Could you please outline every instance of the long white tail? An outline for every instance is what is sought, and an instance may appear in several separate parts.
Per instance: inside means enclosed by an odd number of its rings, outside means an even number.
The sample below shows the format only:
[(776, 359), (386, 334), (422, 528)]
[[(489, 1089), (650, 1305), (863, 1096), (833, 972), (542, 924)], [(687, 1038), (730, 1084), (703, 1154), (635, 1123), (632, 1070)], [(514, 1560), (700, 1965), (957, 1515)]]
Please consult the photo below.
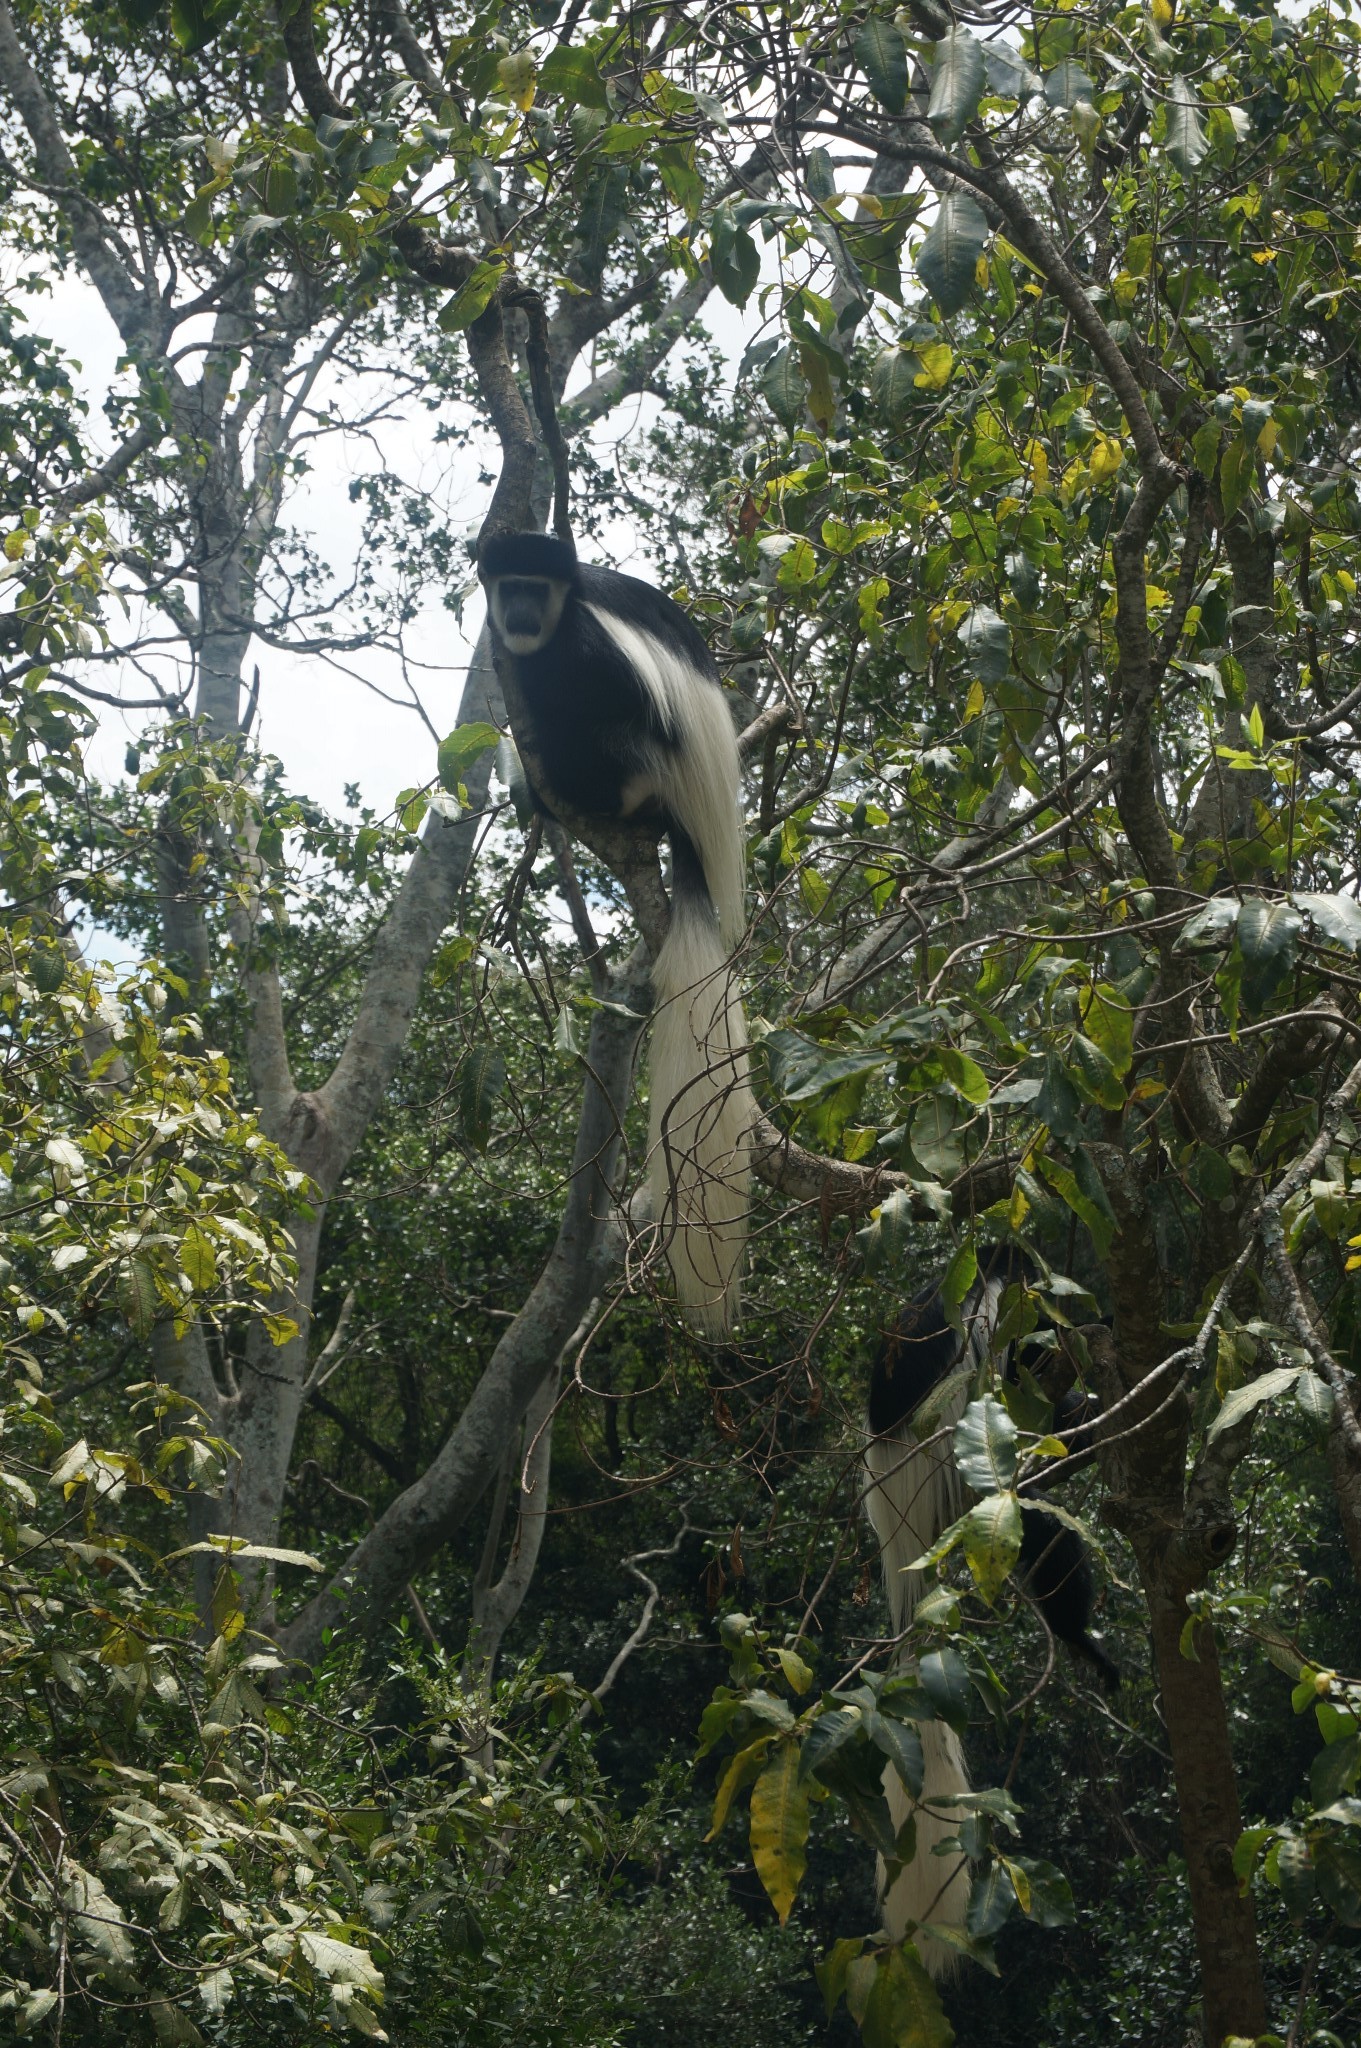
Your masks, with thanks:
[(740, 997), (708, 894), (682, 885), (682, 859), (677, 859), (671, 926), (652, 973), (655, 999), (650, 1078), (649, 1172), (654, 1212), (663, 1228), (666, 1248), (682, 1309), (708, 1336), (721, 1337), (730, 1332), (738, 1311), (748, 1223), (753, 1105), (748, 1082), (747, 1035)]
[[(968, 1866), (958, 1851), (933, 1853), (937, 1846), (957, 1834), (961, 1814), (949, 1801), (970, 1788), (960, 1739), (942, 1722), (919, 1723), (925, 1764), (922, 1798), (914, 1801), (891, 1764), (884, 1771), (883, 1786), (896, 1829), (912, 1814), (916, 1820), (916, 1855), (885, 1892), (880, 1861), (881, 1901), (886, 1932), (901, 1941), (911, 1924), (926, 1921), (961, 1929), (965, 1923), (970, 1890)], [(906, 1570), (963, 1510), (962, 1485), (946, 1441), (918, 1446), (905, 1427), (903, 1433), (872, 1438), (865, 1450), (865, 1470), (872, 1484), (865, 1505), (881, 1554), (893, 1630), (900, 1635), (910, 1623), (922, 1590), (920, 1572)], [(959, 1960), (956, 1950), (923, 1934), (915, 1939), (923, 1964), (934, 1979), (947, 1976)], [(968, 1394), (964, 1387), (941, 1422), (957, 1420)]]

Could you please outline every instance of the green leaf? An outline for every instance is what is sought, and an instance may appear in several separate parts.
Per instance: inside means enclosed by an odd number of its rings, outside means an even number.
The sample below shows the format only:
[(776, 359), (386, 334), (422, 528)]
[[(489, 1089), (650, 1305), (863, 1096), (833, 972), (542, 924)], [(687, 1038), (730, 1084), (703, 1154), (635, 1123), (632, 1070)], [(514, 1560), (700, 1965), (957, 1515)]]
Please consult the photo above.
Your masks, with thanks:
[(1178, 77), (1171, 80), (1166, 111), (1166, 154), (1184, 177), (1190, 177), (1208, 153), (1208, 144), (1199, 111), (1199, 101), (1194, 89), (1185, 78)]
[(869, 1740), (893, 1765), (901, 1781), (913, 1797), (920, 1797), (924, 1783), (924, 1757), (921, 1740), (916, 1728), (899, 1719), (869, 1710), (864, 1717), (865, 1730)]
[(1028, 1885), (1029, 1896), (1025, 1908), (1028, 1917), (1042, 1929), (1074, 1925), (1076, 1915), (1071, 1887), (1065, 1875), (1047, 1860), (1018, 1857), (1009, 1861), (1009, 1872), (1014, 1877), (1017, 1872), (1023, 1873)]
[(803, 422), (807, 400), (807, 387), (795, 350), (787, 346), (782, 348), (769, 360), (761, 379), (761, 391), (775, 416), (791, 433)]
[(871, 372), (871, 395), (878, 410), (888, 419), (895, 422), (905, 416), (919, 395), (915, 380), (920, 368), (920, 356), (914, 351), (895, 346), (881, 351), (874, 361)]
[(855, 41), (854, 54), (880, 104), (891, 114), (901, 114), (906, 104), (908, 80), (907, 50), (902, 34), (892, 22), (872, 15), (865, 23)]
[(1207, 1433), (1207, 1441), (1212, 1441), (1224, 1431), (1240, 1422), (1262, 1404), (1279, 1396), (1295, 1386), (1305, 1368), (1291, 1366), (1274, 1369), (1247, 1383), (1232, 1389), (1226, 1396)]
[(987, 605), (974, 605), (966, 614), (959, 627), (958, 638), (965, 652), (966, 672), (987, 684), (995, 684), (1006, 679), (1012, 671), (1012, 652), (1010, 631), (1006, 623), (996, 611)]
[(1361, 1735), (1354, 1734), (1330, 1743), (1313, 1758), (1310, 1771), (1310, 1790), (1315, 1806), (1323, 1807), (1353, 1791), (1361, 1770)]
[(814, 1672), (799, 1654), (792, 1649), (780, 1648), (774, 1652), (786, 1680), (795, 1694), (801, 1697), (812, 1688)]
[(215, 1285), (217, 1278), (217, 1262), (214, 1246), (198, 1225), (190, 1223), (180, 1246), (179, 1263), (197, 1293), (207, 1292)]
[(914, 1112), (909, 1129), (912, 1153), (926, 1174), (939, 1183), (950, 1183), (963, 1165), (963, 1147), (959, 1128), (965, 1116), (956, 1097), (942, 1090), (926, 1097)]
[(425, 791), (413, 787), (400, 791), (396, 799), (395, 807), (399, 823), (405, 831), (413, 834), (417, 832), (429, 808), (429, 798)]
[(1231, 518), (1250, 489), (1255, 475), (1255, 460), (1253, 447), (1246, 441), (1241, 439), (1232, 443), (1224, 450), (1220, 465), (1220, 490), (1226, 519)]
[(887, 1197), (866, 1226), (856, 1234), (856, 1244), (870, 1273), (902, 1263), (910, 1246), (915, 1242), (916, 1208), (911, 1190), (897, 1189)]
[(750, 1843), (754, 1866), (783, 1926), (787, 1920), (806, 1869), (806, 1850), (810, 1813), (809, 1793), (799, 1771), (799, 1745), (791, 1740), (779, 1743), (752, 1789), (750, 1808)]
[(717, 1786), (710, 1830), (705, 1838), (708, 1842), (716, 1839), (726, 1824), (733, 1800), (739, 1790), (759, 1774), (766, 1753), (774, 1737), (772, 1731), (766, 1729), (751, 1743), (728, 1760)]
[(1102, 1049), (1080, 1034), (1074, 1034), (1070, 1044), (1070, 1071), (1091, 1100), (1112, 1111), (1120, 1111), (1125, 1105), (1125, 1091), (1109, 1059)]
[(966, 1920), (967, 1931), (976, 1938), (987, 1939), (995, 1935), (1010, 1917), (1016, 1905), (1016, 1892), (1005, 1863), (992, 1859), (979, 1870), (972, 1884)]
[(492, 258), (479, 261), (469, 276), (442, 308), (437, 317), (437, 324), (442, 331), (448, 333), (458, 332), (470, 325), (486, 311), (508, 266), (504, 258)]
[(760, 258), (755, 242), (747, 229), (736, 224), (731, 207), (725, 203), (714, 212), (710, 230), (710, 265), (715, 282), (725, 298), (739, 308), (745, 305), (759, 280)]
[(949, 2048), (955, 2037), (940, 2002), (940, 1997), (913, 1944), (892, 1947), (881, 1955), (859, 2020), (864, 2048)]
[(1302, 921), (1298, 912), (1289, 903), (1269, 903), (1257, 897), (1244, 902), (1237, 922), (1237, 940), (1244, 966), (1242, 992), (1243, 1003), (1250, 1011), (1261, 1012), (1282, 978), (1293, 968)]
[(500, 1051), (490, 1046), (474, 1048), (465, 1062), (460, 1083), (460, 1126), (465, 1141), (476, 1151), (485, 1151), (490, 1139), (494, 1108), (506, 1082), (506, 1062)]
[(182, 49), (189, 55), (197, 54), (215, 38), (236, 13), (241, 0), (171, 0), (170, 17), (172, 33)]
[(974, 290), (977, 266), (989, 234), (987, 221), (976, 201), (962, 191), (952, 190), (941, 198), (935, 219), (915, 258), (918, 275), (942, 311), (947, 316), (961, 310)]
[(938, 1716), (961, 1735), (967, 1726), (971, 1698), (971, 1685), (967, 1666), (958, 1652), (948, 1647), (940, 1651), (927, 1653), (919, 1661), (918, 1674), (922, 1689)]
[(827, 1955), (814, 1966), (814, 1974), (823, 1996), (826, 2018), (830, 2021), (845, 1990), (847, 1970), (850, 1963), (860, 1956), (865, 1944), (865, 1937), (844, 1937), (837, 1941)]
[(984, 47), (984, 53), (988, 90), (999, 97), (1023, 100), (1043, 90), (1042, 80), (1010, 45), (992, 39)]
[(1021, 1554), (1022, 1518), (1019, 1500), (1014, 1493), (994, 1493), (977, 1503), (965, 1518), (963, 1545), (967, 1561), (980, 1594), (988, 1606), (992, 1606)]
[(1008, 1492), (1014, 1484), (1017, 1465), (1017, 1429), (1003, 1405), (990, 1394), (969, 1404), (954, 1432), (953, 1451), (956, 1466), (966, 1481), (976, 1492), (988, 1494)]
[(1128, 1000), (1109, 984), (1099, 983), (1084, 991), (1080, 999), (1084, 1033), (1104, 1053), (1114, 1073), (1123, 1078), (1132, 1064), (1134, 1011)]
[(931, 93), (926, 118), (942, 144), (948, 147), (958, 141), (977, 110), (987, 82), (983, 46), (965, 29), (955, 25), (935, 45)]
[(1334, 1840), (1323, 1843), (1316, 1853), (1316, 1875), (1319, 1894), (1323, 1902), (1336, 1916), (1343, 1926), (1354, 1928), (1361, 1926), (1361, 1853), (1346, 1843)]
[(1212, 899), (1183, 926), (1172, 948), (1177, 953), (1222, 947), (1235, 927), (1242, 907), (1235, 897), (1218, 897)]
[(837, 1708), (820, 1715), (813, 1723), (802, 1745), (800, 1768), (805, 1776), (815, 1775), (849, 1744), (860, 1741), (864, 1734), (864, 1721), (858, 1708)]
[(1301, 1371), (1295, 1387), (1296, 1404), (1316, 1426), (1325, 1429), (1331, 1424), (1336, 1406), (1336, 1398), (1332, 1387), (1312, 1370), (1306, 1369)]
[(617, 163), (601, 164), (591, 176), (582, 197), (577, 233), (584, 266), (589, 273), (599, 273), (627, 216), (629, 192), (629, 174), (627, 165)]
[(443, 790), (456, 795), (469, 767), (484, 753), (494, 750), (502, 738), (496, 727), (486, 722), (475, 722), (458, 728), (439, 743), (437, 759), (438, 778)]
[(1293, 1836), (1281, 1841), (1278, 1849), (1269, 1858), (1269, 1866), (1274, 1864), (1275, 1875), (1288, 1913), (1297, 1924), (1302, 1923), (1315, 1893), (1315, 1876), (1308, 1842)]
[(1296, 904), (1325, 936), (1352, 953), (1361, 951), (1361, 905), (1350, 895), (1304, 892), (1295, 897)]
[(571, 106), (605, 107), (608, 103), (605, 84), (600, 75), (594, 54), (586, 50), (560, 44), (545, 56), (538, 74), (537, 85), (539, 97), (561, 99)]
[(143, 1259), (133, 1258), (120, 1263), (117, 1291), (119, 1307), (130, 1327), (139, 1338), (149, 1336), (156, 1320), (157, 1295), (154, 1277), (149, 1265)]
[(1070, 110), (1080, 103), (1094, 104), (1097, 90), (1092, 79), (1082, 66), (1072, 59), (1064, 59), (1044, 79), (1044, 94), (1050, 105), (1059, 108)]

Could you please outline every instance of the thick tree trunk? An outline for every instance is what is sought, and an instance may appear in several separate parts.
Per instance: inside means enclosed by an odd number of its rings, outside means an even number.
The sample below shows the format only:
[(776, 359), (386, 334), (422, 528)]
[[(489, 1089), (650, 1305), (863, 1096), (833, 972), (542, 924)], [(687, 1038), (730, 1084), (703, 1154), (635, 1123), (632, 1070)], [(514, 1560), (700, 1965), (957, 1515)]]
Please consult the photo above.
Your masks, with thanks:
[(1181, 1645), (1188, 1614), (1184, 1597), (1155, 1571), (1145, 1576), (1157, 1675), (1173, 1764), (1203, 1995), (1203, 2030), (1209, 2048), (1235, 2035), (1253, 2039), (1266, 2030), (1267, 2018), (1252, 1897), (1240, 1891), (1231, 1860), (1242, 1827), (1220, 1668), (1212, 1629), (1200, 1626), (1193, 1637), (1195, 1657), (1184, 1656)]
[(506, 1331), (445, 1445), (427, 1471), (391, 1504), (335, 1577), (302, 1611), (282, 1637), (288, 1651), (308, 1661), (317, 1656), (327, 1629), (354, 1625), (370, 1636), (380, 1627), (411, 1577), (431, 1560), (465, 1520), (495, 1476), (509, 1439), (535, 1392), (552, 1370), (588, 1303), (616, 1262), (605, 1240), (618, 1199), (623, 1133), (634, 1060), (648, 1005), (648, 955), (640, 946), (611, 986), (610, 1002), (596, 1011), (585, 1062), (588, 1072), (569, 1191), (556, 1241), (523, 1309)]

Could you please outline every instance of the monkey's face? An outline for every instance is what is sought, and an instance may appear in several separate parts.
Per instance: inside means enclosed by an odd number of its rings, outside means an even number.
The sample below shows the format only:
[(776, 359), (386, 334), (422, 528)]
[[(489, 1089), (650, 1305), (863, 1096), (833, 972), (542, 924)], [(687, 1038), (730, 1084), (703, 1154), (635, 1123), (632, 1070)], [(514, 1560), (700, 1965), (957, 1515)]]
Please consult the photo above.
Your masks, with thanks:
[(488, 599), (493, 625), (511, 654), (526, 656), (542, 650), (552, 639), (558, 627), (570, 585), (564, 581), (542, 578), (500, 576), (488, 580)]

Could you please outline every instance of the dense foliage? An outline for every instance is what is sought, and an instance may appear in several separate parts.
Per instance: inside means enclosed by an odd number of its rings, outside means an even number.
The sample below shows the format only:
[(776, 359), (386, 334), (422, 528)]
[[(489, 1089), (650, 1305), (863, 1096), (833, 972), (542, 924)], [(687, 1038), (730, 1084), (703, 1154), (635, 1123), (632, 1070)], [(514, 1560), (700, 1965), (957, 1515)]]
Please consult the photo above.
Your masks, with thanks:
[[(38, 2038), (289, 2039), (321, 2025), (415, 2041), (850, 2038), (907, 2048), (951, 2039), (1332, 2042), (1357, 2030), (1361, 1808), (1358, 1037), (1356, 172), (1361, 24), (1349, 7), (1282, 15), (1193, 0), (1035, 10), (792, 0), (765, 7), (266, 7), (253, 0), (0, 0), (0, 250), (20, 300), (0, 312), (0, 599), (3, 1437), (0, 1441), (1, 2009)], [(740, 1340), (715, 1352), (682, 1327), (636, 1190), (645, 1123), (631, 1083), (663, 901), (647, 840), (519, 815), (499, 682), (481, 648), (453, 715), (416, 676), (431, 592), (472, 625), (469, 520), (545, 521), (563, 435), (582, 552), (642, 553), (710, 634), (745, 738), (751, 922), (741, 960), (756, 1049), (760, 1202)], [(867, 1356), (900, 1299), (935, 1274), (958, 1309), (995, 1239), (1029, 1251), (1002, 1335), (1040, 1334), (1043, 1370), (981, 1373), (952, 1444), (972, 1505), (941, 1540), (910, 1644), (886, 1640), (857, 1470)], [(327, 815), (250, 743), (262, 651), (352, 668), (425, 719), (395, 812)], [(954, 1985), (873, 1932), (872, 1854), (909, 1859), (880, 1790), (886, 1765), (920, 1791), (922, 1723), (967, 1729), (976, 1789), (956, 1815), (976, 1875)], [(1087, 1533), (1124, 1688), (1109, 1705), (1040, 1633), (1014, 1574), (1034, 1480)], [(59, 275), (98, 299), (123, 353), (97, 422), (40, 310)], [(354, 561), (324, 562), (306, 517), (318, 442), (351, 463)], [(84, 772), (92, 706), (151, 710), (115, 787)], [(1105, 1404), (1100, 1439), (1065, 1458), (1053, 1406), (1076, 1380)], [(405, 474), (398, 414), (421, 419), (447, 469)]]

